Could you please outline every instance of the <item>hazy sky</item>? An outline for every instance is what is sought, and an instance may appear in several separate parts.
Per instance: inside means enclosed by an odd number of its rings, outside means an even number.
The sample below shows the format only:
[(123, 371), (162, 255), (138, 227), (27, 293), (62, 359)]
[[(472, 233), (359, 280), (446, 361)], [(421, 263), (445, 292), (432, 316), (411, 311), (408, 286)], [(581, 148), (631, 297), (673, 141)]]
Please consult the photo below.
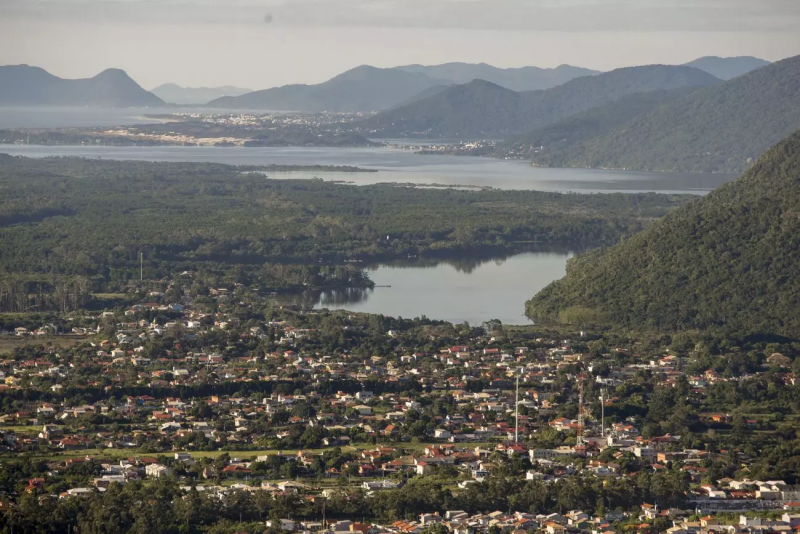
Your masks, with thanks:
[(565, 63), (604, 70), (637, 64), (682, 63), (703, 55), (755, 55), (772, 61), (800, 54), (800, 0), (0, 0), (0, 64), (26, 63), (42, 67), (61, 77), (89, 77), (108, 67), (122, 68), (147, 89), (168, 81), (191, 86), (231, 84), (257, 89), (290, 83), (317, 83), (361, 63), (387, 67), (412, 63), (435, 64), (452, 61), (485, 62), (504, 67), (529, 65), (552, 67)]

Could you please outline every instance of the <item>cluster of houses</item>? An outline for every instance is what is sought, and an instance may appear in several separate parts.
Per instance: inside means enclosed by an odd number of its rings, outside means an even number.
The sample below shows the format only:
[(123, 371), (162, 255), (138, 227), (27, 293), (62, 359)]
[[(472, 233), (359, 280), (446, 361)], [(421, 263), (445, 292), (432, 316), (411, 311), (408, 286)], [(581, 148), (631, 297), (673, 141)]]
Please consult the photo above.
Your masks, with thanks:
[[(676, 462), (694, 483), (690, 500), (703, 510), (735, 510), (746, 502), (771, 502), (774, 509), (800, 502), (800, 489), (779, 481), (723, 480), (708, 485), (706, 464), (721, 454), (685, 447), (687, 441), (671, 434), (643, 437), (641, 417), (607, 421), (573, 409), (577, 399), (556, 385), (566, 374), (571, 383), (592, 381), (593, 389), (604, 391), (603, 397), (584, 400), (606, 409), (621, 401), (613, 391), (644, 373), (661, 386), (674, 387), (688, 382), (692, 399), (702, 399), (716, 383), (756, 379), (763, 371), (727, 377), (712, 369), (687, 376), (685, 357), (669, 353), (641, 358), (628, 347), (614, 347), (601, 357), (590, 358), (570, 339), (534, 339), (521, 346), (480, 334), (463, 346), (446, 343), (425, 352), (402, 346), (386, 354), (360, 356), (346, 350), (322, 354), (318, 348), (320, 332), (296, 320), (244, 321), (230, 311), (238, 305), (232, 289), (211, 289), (217, 311), (194, 305), (190, 296), (171, 303), (163, 291), (149, 292), (148, 301), (122, 310), (81, 317), (72, 325), (43, 325), (35, 329), (18, 328), (8, 336), (63, 336), (72, 339), (71, 347), (52, 343), (34, 357), (6, 355), (0, 362), (0, 391), (18, 395), (20, 390), (40, 389), (37, 401), (17, 401), (0, 413), (0, 449), (12, 452), (37, 451), (70, 452), (70, 462), (81, 462), (97, 448), (130, 450), (127, 460), (102, 463), (102, 474), (88, 487), (68, 489), (63, 498), (104, 490), (113, 482), (175, 476), (174, 468), (138, 452), (143, 444), (160, 443), (182, 464), (194, 463), (193, 451), (178, 444), (199, 435), (214, 448), (258, 451), (268, 442), (283, 444), (308, 429), (319, 430), (318, 447), (285, 454), (285, 460), (298, 463), (301, 478), (316, 466), (324, 448), (345, 447), (356, 459), (312, 476), (339, 477), (346, 471), (366, 493), (397, 488), (405, 477), (456, 470), (461, 488), (489, 477), (497, 457), (527, 457), (533, 466), (524, 476), (547, 483), (578, 474), (603, 478), (628, 476), (620, 464), (632, 457), (642, 469), (659, 472)], [(460, 534), (488, 531), (495, 526), (504, 531), (546, 530), (550, 534), (579, 530), (596, 534), (612, 532), (608, 518), (595, 518), (581, 512), (546, 515), (496, 513), (470, 516), (460, 511), (433, 512), (413, 521), (381, 526), (341, 522), (332, 531), (423, 532), (435, 525)], [(218, 472), (207, 474), (204, 490), (223, 495), (231, 491), (309, 492), (309, 487), (298, 481), (213, 485), (210, 478), (249, 478), (252, 459), (233, 460)], [(723, 525), (689, 522), (668, 510), (674, 534), (739, 533), (765, 525)], [(204, 394), (182, 399), (173, 393), (183, 386), (214, 388), (221, 385), (254, 385), (271, 382), (268, 392), (248, 395)], [(766, 361), (788, 385), (797, 384), (790, 359), (776, 352)], [(86, 423), (97, 415), (127, 421), (124, 431)], [(732, 413), (710, 413), (701, 415), (707, 425), (732, 425)], [(97, 402), (73, 401), (84, 388), (106, 393)], [(337, 381), (358, 386), (347, 390), (322, 394), (319, 386)], [(548, 430), (561, 437), (558, 446), (540, 446), (537, 437)], [(286, 519), (280, 526), (285, 530), (321, 530)], [(152, 394), (111, 395), (121, 387), (144, 389)], [(745, 427), (767, 429), (770, 422), (746, 417)], [(664, 512), (642, 508), (647, 520), (664, 517)], [(404, 332), (389, 329), (386, 339), (403, 340)], [(347, 325), (347, 333), (365, 329), (363, 325)], [(31, 479), (30, 488), (39, 488), (44, 481)], [(424, 417), (424, 430), (411, 430)], [(280, 424), (263, 422), (285, 415)], [(441, 400), (448, 408), (432, 409)], [(421, 446), (409, 447), (412, 436)], [(434, 336), (428, 346), (438, 346)], [(217, 424), (222, 417), (231, 424)]]
[(800, 513), (794, 512), (784, 512), (775, 519), (769, 519), (764, 517), (741, 515), (737, 522), (729, 522), (720, 520), (714, 516), (708, 515), (693, 521), (686, 520), (680, 521), (675, 521), (673, 526), (665, 531), (669, 534), (760, 534), (774, 533), (791, 534), (800, 531)]
[(569, 531), (580, 531), (598, 534), (613, 534), (614, 530), (611, 525), (614, 520), (623, 519), (627, 514), (613, 513), (605, 517), (593, 517), (583, 511), (575, 510), (562, 514), (557, 513), (545, 514), (532, 514), (520, 512), (508, 513), (497, 511), (486, 514), (476, 514), (472, 515), (460, 510), (449, 510), (442, 514), (436, 513), (421, 514), (418, 521), (398, 521), (389, 526), (384, 527), (386, 532), (401, 534), (421, 534), (434, 525), (440, 525), (455, 534), (474, 534), (498, 529), (503, 532), (523, 532), (540, 531), (549, 534), (565, 534)]
[(771, 501), (800, 502), (800, 487), (793, 486), (781, 481), (761, 481), (745, 479), (737, 480), (726, 478), (718, 481), (717, 485), (702, 484), (697, 488), (696, 493), (699, 499), (718, 500), (731, 500), (756, 499), (762, 501)]

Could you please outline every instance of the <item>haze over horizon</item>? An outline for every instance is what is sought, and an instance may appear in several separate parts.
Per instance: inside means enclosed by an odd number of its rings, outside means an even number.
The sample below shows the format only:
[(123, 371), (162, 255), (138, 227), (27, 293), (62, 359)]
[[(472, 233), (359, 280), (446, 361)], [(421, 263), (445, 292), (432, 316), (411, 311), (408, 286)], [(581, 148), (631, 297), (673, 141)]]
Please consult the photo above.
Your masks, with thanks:
[(318, 83), (361, 64), (388, 67), (415, 63), (484, 62), (500, 67), (572, 65), (600, 70), (654, 63), (681, 64), (705, 55), (731, 56), (750, 55), (773, 61), (800, 53), (800, 3), (789, 0), (761, 0), (757, 4), (743, 0), (642, 0), (633, 3), (613, 0), (179, 0), (5, 0), (0, 3), (0, 34), (4, 35), (0, 64), (32, 64), (65, 78), (90, 77), (109, 67), (122, 68), (148, 90), (168, 81), (185, 86), (237, 85), (257, 89), (293, 83)]

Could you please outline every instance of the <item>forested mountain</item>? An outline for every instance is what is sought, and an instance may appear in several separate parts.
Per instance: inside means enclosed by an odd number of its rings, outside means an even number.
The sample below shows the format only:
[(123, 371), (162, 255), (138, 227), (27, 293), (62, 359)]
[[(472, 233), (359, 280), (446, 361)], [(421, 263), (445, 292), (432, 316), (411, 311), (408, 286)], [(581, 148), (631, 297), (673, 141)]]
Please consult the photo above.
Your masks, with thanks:
[(409, 103), (379, 114), (357, 124), (369, 135), (380, 137), (460, 137), (465, 138), (502, 136), (518, 127), (521, 112), (528, 106), (523, 95), (483, 80), (475, 80), (466, 84), (454, 86), (438, 92), (427, 98), (413, 100)]
[(13, 106), (85, 106), (108, 107), (150, 107), (163, 106), (164, 102), (157, 96), (143, 89), (123, 71), (118, 69), (107, 69), (93, 78), (72, 80), (59, 78), (40, 68), (26, 65), (0, 66), (0, 105)]
[(410, 98), (386, 109), (389, 110), (405, 106), (412, 103), (424, 100), (443, 92), (448, 89), (455, 87), (457, 85), (451, 84), (446, 85), (436, 85), (416, 94)]
[(526, 312), (530, 317), (555, 318), (568, 322), (611, 323), (629, 326), (673, 329), (721, 327), (743, 333), (772, 333), (800, 337), (800, 276), (800, 135), (799, 131), (770, 150), (741, 178), (667, 215), (663, 220), (613, 247), (589, 253), (570, 261), (565, 278), (551, 284), (527, 303)]
[(226, 96), (238, 96), (252, 92), (252, 90), (248, 89), (230, 86), (214, 87), (183, 87), (170, 83), (158, 86), (150, 91), (166, 102), (178, 104), (194, 104), (196, 105), (205, 104), (212, 100)]
[(315, 85), (291, 85), (253, 92), (237, 97), (225, 97), (213, 100), (208, 104), (212, 107), (235, 109), (260, 109), (282, 111), (318, 112), (322, 111), (341, 112), (374, 111), (382, 110), (412, 98), (419, 93), (429, 88), (448, 84), (448, 82), (431, 78), (423, 74), (399, 71), (394, 69), (381, 69), (369, 66), (361, 66), (339, 75), (326, 82)]
[(558, 86), (578, 77), (596, 75), (599, 71), (567, 65), (563, 65), (550, 69), (529, 66), (518, 68), (499, 68), (483, 63), (478, 64), (460, 63), (448, 63), (434, 66), (414, 65), (395, 67), (399, 70), (423, 74), (434, 79), (444, 80), (453, 84), (464, 84), (477, 79), (484, 80), (514, 91), (525, 91), (546, 89)]
[(497, 156), (502, 157), (525, 158), (542, 157), (545, 153), (549, 159), (556, 160), (563, 151), (575, 150), (581, 143), (625, 125), (635, 117), (649, 112), (666, 102), (677, 99), (698, 89), (695, 86), (665, 91), (652, 91), (630, 95), (608, 104), (573, 115), (533, 132), (512, 137), (499, 144), (497, 148)]
[(740, 172), (767, 149), (800, 127), (800, 55), (754, 71), (724, 83), (700, 89), (663, 105), (608, 133), (562, 151), (542, 152), (534, 156), (534, 163), (546, 166), (570, 166), (670, 171)]
[(748, 56), (723, 58), (715, 56), (706, 56), (685, 64), (687, 66), (698, 68), (707, 72), (722, 80), (729, 80), (747, 73), (754, 70), (770, 65), (770, 62), (757, 58)]
[(515, 92), (481, 80), (453, 87), (427, 98), (379, 114), (360, 123), (365, 133), (377, 136), (419, 136), (463, 138), (498, 137), (535, 130), (577, 113), (612, 102), (629, 95), (642, 92), (718, 84), (718, 79), (703, 71), (688, 67), (655, 65), (620, 69), (600, 75), (577, 78), (558, 87), (542, 91)]

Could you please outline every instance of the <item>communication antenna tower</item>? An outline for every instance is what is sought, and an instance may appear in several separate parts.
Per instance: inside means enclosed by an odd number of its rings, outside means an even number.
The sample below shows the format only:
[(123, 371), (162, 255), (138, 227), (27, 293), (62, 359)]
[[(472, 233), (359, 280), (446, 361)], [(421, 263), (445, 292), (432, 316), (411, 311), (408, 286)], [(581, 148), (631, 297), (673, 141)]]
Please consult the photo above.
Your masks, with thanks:
[(601, 437), (605, 437), (604, 411), (606, 398), (606, 394), (605, 390), (601, 390), (600, 398), (601, 404)]
[(581, 375), (579, 378), (579, 402), (578, 411), (577, 434), (577, 445), (584, 445), (584, 438), (583, 434), (584, 426), (584, 385), (583, 378)]
[(521, 371), (521, 368), (516, 368), (516, 389), (515, 412), (515, 444), (519, 444), (519, 383)]

